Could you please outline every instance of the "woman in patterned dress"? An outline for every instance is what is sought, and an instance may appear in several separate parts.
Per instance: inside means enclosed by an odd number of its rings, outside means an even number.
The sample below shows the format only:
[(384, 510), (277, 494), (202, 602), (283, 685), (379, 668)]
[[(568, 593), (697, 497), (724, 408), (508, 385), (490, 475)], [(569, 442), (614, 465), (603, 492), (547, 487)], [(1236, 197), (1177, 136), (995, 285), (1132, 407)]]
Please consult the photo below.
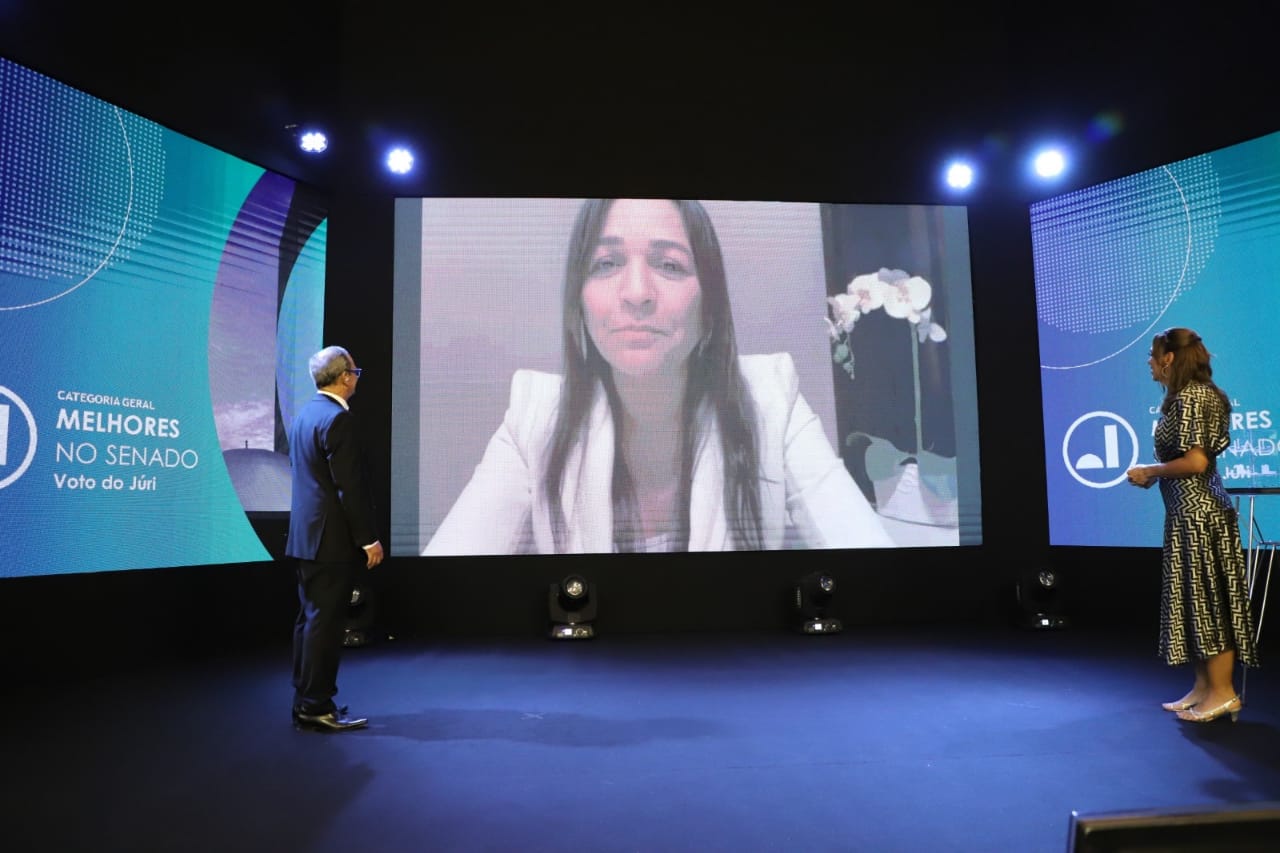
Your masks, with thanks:
[(1163, 540), (1160, 653), (1169, 665), (1194, 664), (1194, 685), (1180, 700), (1162, 704), (1184, 721), (1206, 722), (1228, 714), (1234, 722), (1244, 704), (1234, 689), (1234, 665), (1257, 666), (1242, 547), (1236, 512), (1217, 472), (1216, 457), (1229, 446), (1230, 398), (1213, 382), (1209, 354), (1199, 334), (1187, 328), (1171, 328), (1154, 336), (1149, 361), (1153, 379), (1166, 389), (1155, 434), (1156, 464), (1135, 466), (1126, 473), (1131, 483), (1147, 489), (1158, 480), (1166, 511)]

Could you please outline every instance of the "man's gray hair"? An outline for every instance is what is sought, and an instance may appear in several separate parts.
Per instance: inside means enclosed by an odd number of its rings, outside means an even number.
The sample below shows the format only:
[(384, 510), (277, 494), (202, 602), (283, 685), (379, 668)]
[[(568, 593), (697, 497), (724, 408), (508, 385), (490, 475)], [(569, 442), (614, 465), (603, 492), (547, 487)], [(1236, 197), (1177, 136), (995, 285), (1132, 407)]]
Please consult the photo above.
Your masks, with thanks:
[(351, 367), (352, 360), (347, 350), (338, 346), (331, 346), (323, 349), (313, 355), (309, 361), (309, 370), (317, 388), (322, 388), (332, 384), (338, 380), (344, 371)]

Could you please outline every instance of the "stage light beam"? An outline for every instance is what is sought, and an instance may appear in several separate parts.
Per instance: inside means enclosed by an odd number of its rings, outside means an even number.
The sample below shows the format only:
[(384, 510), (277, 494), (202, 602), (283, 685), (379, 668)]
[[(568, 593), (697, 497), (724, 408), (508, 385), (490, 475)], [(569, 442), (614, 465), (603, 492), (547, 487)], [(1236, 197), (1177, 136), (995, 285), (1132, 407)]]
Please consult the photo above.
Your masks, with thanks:
[(1067, 163), (1065, 155), (1059, 148), (1049, 148), (1041, 151), (1035, 155), (1032, 163), (1034, 172), (1041, 178), (1049, 179), (1060, 177), (1065, 171)]
[(963, 161), (953, 161), (946, 170), (946, 182), (950, 188), (960, 190), (967, 189), (972, 186), (975, 176), (975, 171), (971, 165)]
[(327, 137), (323, 132), (316, 130), (309, 130), (300, 134), (299, 139), (299, 148), (303, 151), (309, 153), (321, 153), (328, 149), (328, 141)]
[(412, 170), (414, 163), (414, 157), (411, 151), (403, 147), (395, 147), (388, 151), (386, 158), (386, 166), (391, 173), (402, 175), (408, 174)]

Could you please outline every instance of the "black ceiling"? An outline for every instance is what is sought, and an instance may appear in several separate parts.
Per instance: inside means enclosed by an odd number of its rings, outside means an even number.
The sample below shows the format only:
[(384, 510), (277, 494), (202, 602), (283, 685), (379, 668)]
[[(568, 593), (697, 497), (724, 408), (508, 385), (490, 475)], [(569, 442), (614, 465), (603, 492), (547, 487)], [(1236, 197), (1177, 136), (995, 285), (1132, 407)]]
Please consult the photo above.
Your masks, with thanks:
[[(1091, 143), (1072, 181), (1077, 185), (1114, 177), (1280, 129), (1268, 16), (1264, 4), (1115, 3), (1096, 12), (992, 1), (942, 7), (905, 3), (871, 13), (830, 3), (822, 12), (688, 4), (683, 8), (605, 6), (573, 13), (465, 2), (451, 7), (334, 0), (312, 4), (238, 0), (209, 7), (139, 3), (115, 6), (78, 0), (0, 0), (0, 54), (253, 162), (326, 187), (417, 195), (644, 195), (861, 201), (937, 201), (936, 167), (950, 151), (975, 151), (986, 157), (986, 180), (1017, 193), (1018, 165), (1028, 145), (1045, 133), (1084, 143), (1093, 118), (1111, 112), (1123, 121), (1118, 135)], [(395, 138), (425, 150), (425, 167), (402, 184), (378, 176), (375, 152)], [(315, 161), (293, 151), (286, 124), (324, 121), (336, 132), (328, 160)]]

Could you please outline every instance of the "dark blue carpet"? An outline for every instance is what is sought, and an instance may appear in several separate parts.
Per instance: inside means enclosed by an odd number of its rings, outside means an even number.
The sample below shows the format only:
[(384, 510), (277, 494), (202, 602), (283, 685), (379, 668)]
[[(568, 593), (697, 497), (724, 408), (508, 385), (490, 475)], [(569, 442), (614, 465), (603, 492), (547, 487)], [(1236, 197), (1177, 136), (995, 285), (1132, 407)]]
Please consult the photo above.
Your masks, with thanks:
[(858, 851), (1064, 851), (1072, 813), (1280, 801), (1280, 705), (1266, 669), (1250, 672), (1246, 708), (1238, 724), (1186, 725), (1158, 707), (1190, 686), (1189, 674), (1158, 662), (1154, 637), (1067, 630), (1051, 633), (968, 627), (948, 629), (852, 629), (839, 636), (761, 635), (627, 636), (568, 643), (537, 639), (383, 643), (346, 653), (339, 699), (373, 720), (370, 730), (336, 736), (294, 732), (289, 723), (288, 650), (283, 648), (227, 660), (134, 668), (61, 684), (17, 685), (2, 740), (9, 792), (4, 799), (6, 849), (172, 851)]

